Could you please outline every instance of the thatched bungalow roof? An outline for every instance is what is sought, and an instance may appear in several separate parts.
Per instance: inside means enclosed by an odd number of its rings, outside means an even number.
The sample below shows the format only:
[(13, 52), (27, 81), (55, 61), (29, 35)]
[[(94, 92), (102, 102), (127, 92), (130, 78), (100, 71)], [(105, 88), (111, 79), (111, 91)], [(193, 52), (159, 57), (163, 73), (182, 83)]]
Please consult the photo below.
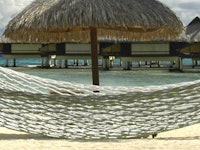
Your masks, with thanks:
[(8, 38), (4, 36), (0, 36), (0, 43), (12, 43), (13, 41)]
[(200, 40), (200, 18), (199, 17), (195, 17), (188, 25), (186, 28), (186, 35), (190, 37), (190, 41), (195, 42), (199, 42)]
[(98, 32), (98, 40), (141, 40), (145, 41), (150, 40), (163, 39), (168, 40), (177, 37), (181, 32), (183, 28), (181, 22), (171, 10), (160, 2), (156, 0), (35, 0), (14, 18), (10, 21), (4, 34), (6, 36), (14, 40), (48, 42), (65, 42), (69, 41), (84, 42), (90, 42), (90, 28), (93, 27), (97, 28)]

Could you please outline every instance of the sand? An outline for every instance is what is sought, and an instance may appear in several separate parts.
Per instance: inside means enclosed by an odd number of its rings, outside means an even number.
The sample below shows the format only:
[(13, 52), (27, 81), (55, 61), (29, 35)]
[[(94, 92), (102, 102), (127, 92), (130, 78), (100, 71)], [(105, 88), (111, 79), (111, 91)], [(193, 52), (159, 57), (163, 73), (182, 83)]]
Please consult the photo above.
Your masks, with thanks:
[(89, 141), (74, 141), (63, 139), (56, 139), (50, 138), (40, 135), (36, 135), (19, 132), (11, 130), (1, 127), (0, 130), (0, 150), (67, 150), (104, 150), (108, 149), (111, 150), (175, 150), (200, 150), (200, 124), (192, 126), (163, 133), (159, 133), (155, 140), (150, 137), (146, 139), (138, 139), (116, 140), (111, 140)]

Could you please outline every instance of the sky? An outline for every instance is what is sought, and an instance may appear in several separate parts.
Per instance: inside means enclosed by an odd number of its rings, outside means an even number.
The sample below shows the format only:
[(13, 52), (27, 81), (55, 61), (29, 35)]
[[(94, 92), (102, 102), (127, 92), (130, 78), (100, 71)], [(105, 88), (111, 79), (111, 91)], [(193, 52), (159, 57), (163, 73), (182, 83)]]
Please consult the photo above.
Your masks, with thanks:
[[(200, 10), (199, 8), (200, 4), (200, 0), (158, 0), (160, 1), (166, 5), (176, 13), (176, 14), (180, 19), (183, 23), (185, 27), (187, 25), (197, 16), (199, 16), (200, 18)], [(0, 0), (0, 34), (3, 32), (8, 22), (18, 13), (23, 10), (24, 6), (25, 7), (33, 1), (34, 0)]]

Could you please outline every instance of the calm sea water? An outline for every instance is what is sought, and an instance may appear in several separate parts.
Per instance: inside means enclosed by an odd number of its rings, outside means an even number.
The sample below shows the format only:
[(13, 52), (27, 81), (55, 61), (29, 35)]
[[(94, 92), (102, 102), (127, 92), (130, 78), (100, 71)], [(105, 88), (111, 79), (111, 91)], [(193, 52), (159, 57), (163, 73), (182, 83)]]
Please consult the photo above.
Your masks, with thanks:
[[(143, 68), (142, 70), (135, 69), (133, 68), (132, 70), (128, 71), (121, 70), (113, 71), (100, 71), (100, 85), (113, 86), (138, 86), (157, 85), (170, 84), (196, 80), (200, 79), (200, 71), (184, 72), (170, 72), (166, 69), (148, 69)], [(47, 69), (22, 67), (17, 67), (15, 68), (11, 67), (11, 69), (12, 69), (29, 74), (47, 78), (63, 81), (66, 81), (76, 83), (91, 84), (92, 82), (92, 78), (91, 69)], [(38, 59), (19, 59), (21, 60), (17, 60), (17, 65), (19, 66), (36, 65), (40, 65), (42, 60)], [(1, 58), (0, 61), (0, 65), (4, 65), (6, 61)], [(190, 59), (189, 61), (188, 59), (186, 63), (190, 63)]]
[[(129, 71), (100, 71), (100, 83), (101, 85), (112, 86), (140, 86), (153, 85), (157, 85), (170, 84), (196, 80), (200, 79), (200, 73), (196, 72), (190, 73), (192, 72), (182, 72), (184, 73), (176, 72), (170, 72), (167, 70), (133, 70)], [(26, 68), (12, 68), (15, 70), (33, 75), (63, 81), (65, 81), (77, 83), (90, 84), (92, 83), (92, 79), (91, 70), (89, 69), (46, 69)]]

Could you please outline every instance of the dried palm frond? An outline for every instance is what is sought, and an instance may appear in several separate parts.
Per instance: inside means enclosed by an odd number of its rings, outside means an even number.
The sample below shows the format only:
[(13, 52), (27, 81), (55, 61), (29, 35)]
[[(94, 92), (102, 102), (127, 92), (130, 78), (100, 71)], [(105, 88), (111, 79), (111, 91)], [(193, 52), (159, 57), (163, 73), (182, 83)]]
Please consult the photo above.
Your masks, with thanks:
[(60, 42), (67, 41), (90, 42), (90, 27), (96, 27), (98, 31), (98, 40), (121, 40), (125, 41), (130, 40), (148, 40), (163, 39), (168, 40), (177, 36), (181, 33), (183, 28), (181, 22), (171, 10), (160, 2), (156, 0), (36, 0), (24, 9), (23, 11), (10, 21), (4, 34), (12, 39), (33, 42), (33, 41), (44, 42)]

